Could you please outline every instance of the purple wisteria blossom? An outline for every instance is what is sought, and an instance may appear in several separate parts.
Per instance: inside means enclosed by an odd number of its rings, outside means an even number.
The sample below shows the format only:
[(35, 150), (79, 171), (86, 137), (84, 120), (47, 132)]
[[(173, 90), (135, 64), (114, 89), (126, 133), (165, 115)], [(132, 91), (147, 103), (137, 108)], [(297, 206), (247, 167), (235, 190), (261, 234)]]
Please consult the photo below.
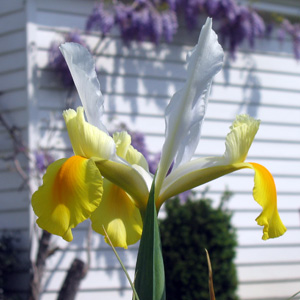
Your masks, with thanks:
[(178, 28), (177, 17), (175, 10), (176, 6), (176, 0), (137, 0), (130, 3), (131, 4), (118, 2), (110, 7), (110, 10), (105, 8), (103, 2), (96, 4), (86, 23), (86, 28), (88, 31), (93, 30), (98, 30), (105, 35), (115, 26), (119, 29), (123, 40), (127, 45), (131, 41), (150, 41), (157, 44), (164, 38), (169, 43), (172, 39)]
[(291, 38), (293, 42), (293, 48), (295, 57), (299, 60), (300, 58), (300, 24), (291, 24), (288, 20), (284, 20), (282, 23), (280, 28), (278, 37), (281, 42), (289, 35)]
[(224, 45), (226, 43), (233, 58), (238, 48), (244, 41), (248, 41), (249, 45), (253, 48), (255, 43), (255, 39), (264, 35), (265, 31), (265, 26), (264, 22), (260, 16), (256, 12), (245, 7), (240, 7), (238, 12), (235, 18), (232, 22), (229, 22), (228, 19), (221, 21), (221, 26), (219, 31)]
[(49, 165), (54, 162), (54, 157), (51, 155), (46, 151), (39, 150), (35, 152), (35, 161), (36, 169), (42, 174), (44, 173)]
[(101, 1), (99, 4), (95, 5), (93, 10), (89, 17), (88, 18), (86, 25), (86, 29), (87, 31), (94, 30), (98, 30), (102, 32), (105, 35), (111, 30), (115, 23), (115, 17), (113, 12), (107, 9), (105, 9), (104, 5)]

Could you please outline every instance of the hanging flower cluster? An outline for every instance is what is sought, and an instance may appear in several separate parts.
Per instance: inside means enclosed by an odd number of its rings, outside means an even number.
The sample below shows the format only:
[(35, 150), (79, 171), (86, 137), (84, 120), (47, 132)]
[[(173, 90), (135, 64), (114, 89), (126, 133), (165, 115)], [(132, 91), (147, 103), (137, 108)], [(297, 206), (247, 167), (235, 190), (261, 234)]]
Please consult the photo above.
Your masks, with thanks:
[(293, 46), (294, 54), (297, 60), (300, 59), (300, 24), (292, 24), (287, 20), (283, 20), (283, 21), (280, 28), (278, 37), (281, 42), (283, 42), (283, 41), (286, 37), (288, 34), (290, 36), (293, 42)]
[(100, 30), (105, 36), (115, 25), (119, 28), (123, 40), (127, 43), (133, 40), (142, 41), (149, 40), (157, 44), (164, 38), (168, 42), (172, 41), (178, 27), (178, 19), (180, 11), (184, 13), (186, 23), (189, 29), (197, 28), (200, 15), (206, 15), (219, 21), (219, 31), (224, 44), (226, 42), (231, 53), (234, 54), (238, 46), (246, 40), (247, 40), (252, 48), (256, 38), (263, 35), (265, 31), (265, 25), (263, 19), (252, 9), (243, 6), (239, 6), (234, 0), (137, 0), (125, 5), (123, 2), (110, 3), (106, 7), (103, 1), (95, 5), (92, 14), (88, 17), (86, 28), (88, 31), (93, 30)]
[[(261, 16), (251, 7), (242, 6), (237, 4), (236, 0), (132, 0), (130, 1), (100, 1), (94, 8), (86, 23), (86, 31), (94, 30), (99, 31), (104, 35), (108, 34), (115, 26), (119, 29), (123, 41), (127, 44), (133, 40), (140, 41), (149, 40), (157, 44), (164, 39), (167, 42), (171, 42), (178, 29), (178, 20), (183, 13), (187, 28), (192, 30), (199, 26), (200, 16), (208, 16), (214, 18), (217, 22), (217, 31), (220, 36), (222, 45), (228, 48), (233, 59), (238, 48), (242, 43), (247, 42), (252, 49), (255, 45), (255, 40), (263, 36), (268, 36), (273, 28), (272, 23), (266, 23)], [(292, 24), (286, 19), (280, 18), (281, 25), (278, 34), (280, 42), (289, 34), (293, 42), (294, 54), (298, 60), (300, 57), (300, 24)]]
[(157, 45), (163, 37), (168, 42), (170, 42), (177, 30), (178, 24), (175, 10), (176, 4), (175, 6), (176, 1), (160, 1), (138, 0), (139, 1), (134, 1), (130, 4), (119, 2), (113, 5), (110, 2), (108, 7), (102, 1), (95, 6), (87, 21), (86, 26), (87, 31), (94, 30), (100, 30), (105, 35), (112, 29), (114, 25), (118, 26), (123, 40), (127, 43), (133, 40), (142, 41), (149, 40)]

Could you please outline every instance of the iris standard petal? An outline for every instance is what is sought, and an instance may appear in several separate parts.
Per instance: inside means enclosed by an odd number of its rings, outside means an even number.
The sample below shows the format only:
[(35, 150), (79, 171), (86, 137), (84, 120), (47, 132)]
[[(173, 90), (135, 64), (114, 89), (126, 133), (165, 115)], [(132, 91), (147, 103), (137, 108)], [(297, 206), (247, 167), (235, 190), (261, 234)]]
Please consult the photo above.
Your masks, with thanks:
[(104, 191), (102, 200), (99, 206), (93, 213), (91, 217), (92, 224), (92, 228), (97, 232), (105, 236), (102, 225), (103, 225), (110, 239), (115, 247), (121, 247), (126, 248), (130, 245), (135, 243), (140, 239), (142, 232), (142, 219), (139, 210), (134, 203), (129, 195), (119, 187), (104, 178)]
[(87, 219), (96, 208), (100, 204), (103, 190), (102, 181), (102, 177), (93, 160), (84, 158), (80, 156), (74, 156), (68, 159), (61, 159), (51, 164), (48, 168), (43, 178), (43, 185), (32, 195), (32, 206), (34, 211), (38, 218), (37, 223), (41, 228), (53, 234), (59, 235), (67, 241), (71, 241), (73, 237), (71, 230), (80, 223)]
[(94, 60), (92, 56), (86, 48), (79, 44), (75, 43), (65, 43), (60, 46), (60, 49), (65, 59), (70, 71), (79, 95), (87, 116), (88, 122), (98, 128), (107, 133), (107, 129), (106, 128), (101, 121), (101, 117), (103, 113), (103, 104), (104, 100), (100, 88), (100, 84), (97, 77)]
[(165, 134), (166, 138), (163, 146), (161, 159), (158, 168), (156, 179), (156, 194), (158, 194), (164, 179), (173, 161), (174, 161), (173, 169), (190, 160), (192, 157), (198, 144), (200, 137), (202, 122), (205, 115), (208, 97), (213, 77), (219, 72), (222, 66), (224, 53), (222, 48), (217, 40), (217, 36), (212, 29), (212, 22), (209, 17), (201, 31), (198, 42), (191, 54), (188, 58), (187, 79), (182, 89), (175, 93), (170, 102), (165, 112), (166, 128)]
[(102, 159), (113, 159), (116, 153), (116, 147), (114, 142), (112, 138), (107, 134), (96, 127), (92, 125), (85, 121), (83, 107), (78, 107), (76, 113), (73, 109), (69, 109), (63, 112), (63, 114), (66, 124), (69, 136), (75, 155), (79, 155), (87, 158), (96, 157)]

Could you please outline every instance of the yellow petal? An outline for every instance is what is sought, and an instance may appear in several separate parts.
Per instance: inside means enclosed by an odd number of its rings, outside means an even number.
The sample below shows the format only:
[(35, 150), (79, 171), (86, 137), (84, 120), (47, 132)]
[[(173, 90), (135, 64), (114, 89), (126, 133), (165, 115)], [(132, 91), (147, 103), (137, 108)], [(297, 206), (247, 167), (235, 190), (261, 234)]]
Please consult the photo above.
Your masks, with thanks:
[(114, 156), (116, 151), (114, 142), (112, 138), (107, 134), (96, 127), (92, 125), (85, 121), (84, 115), (84, 111), (82, 107), (78, 107), (76, 112), (71, 109), (64, 111), (63, 114), (74, 153), (77, 155), (88, 158), (95, 157), (102, 159), (108, 159)]
[(121, 157), (126, 160), (126, 161), (132, 165), (138, 165), (142, 167), (147, 171), (149, 171), (148, 164), (143, 154), (136, 150), (131, 144), (131, 137), (127, 132), (123, 131), (124, 132), (118, 132), (114, 133), (113, 138), (115, 142), (117, 150), (117, 155)]
[(251, 168), (255, 171), (255, 175), (254, 179), (255, 185), (253, 189), (253, 194), (254, 198), (258, 204), (262, 206), (263, 210), (261, 214), (256, 218), (257, 224), (261, 226), (264, 226), (262, 239), (265, 240), (278, 237), (282, 235), (286, 232), (286, 228), (283, 224), (280, 218), (277, 208), (277, 199), (276, 188), (274, 180), (270, 172), (264, 167), (256, 163), (249, 163), (249, 168)]
[(235, 163), (244, 162), (247, 156), (249, 149), (258, 130), (259, 129), (260, 121), (253, 118), (248, 115), (244, 114), (245, 115), (238, 115), (230, 128), (231, 132), (227, 135), (226, 140), (226, 150), (224, 154), (225, 164), (231, 164)]
[(142, 219), (139, 210), (135, 205), (129, 195), (119, 187), (104, 178), (104, 191), (102, 200), (99, 206), (91, 216), (92, 228), (97, 232), (105, 236), (102, 225), (104, 226), (110, 239), (115, 247), (120, 247), (127, 248), (127, 246), (135, 243), (140, 239), (142, 232)]
[(222, 176), (241, 169), (250, 168), (255, 171), (253, 195), (254, 199), (262, 206), (263, 210), (262, 212), (256, 220), (259, 226), (264, 226), (262, 239), (274, 238), (283, 235), (286, 230), (279, 216), (277, 208), (277, 199), (276, 188), (273, 177), (265, 167), (255, 163), (237, 163), (229, 165), (224, 165), (224, 158), (210, 157), (212, 158), (204, 158), (192, 161), (186, 164), (185, 167), (179, 168), (165, 180), (162, 192), (157, 200), (156, 204), (159, 209), (164, 201), (171, 197), (187, 190), (203, 184)]
[(156, 201), (157, 210), (159, 209), (163, 203), (163, 202), (172, 197), (183, 192), (198, 186), (235, 171), (240, 169), (233, 165), (224, 165), (224, 161), (223, 157), (208, 157), (206, 158), (202, 158), (191, 161), (179, 167), (168, 176), (164, 180), (160, 195)]
[(101, 202), (102, 193), (103, 189), (102, 184), (102, 177), (93, 160), (84, 158), (80, 156), (74, 156), (68, 159), (61, 159), (51, 164), (48, 168), (46, 173), (43, 178), (43, 185), (32, 195), (32, 206), (34, 211), (38, 218), (37, 223), (41, 228), (53, 234), (59, 235), (69, 242), (73, 239), (71, 229), (88, 218)]
[(113, 161), (109, 160), (103, 160), (101, 161), (96, 161), (96, 164), (100, 171), (103, 176), (104, 177), (120, 187), (124, 190), (131, 195), (134, 200), (137, 207), (143, 211), (145, 211), (149, 194), (149, 181), (151, 180), (151, 176), (146, 172), (142, 172), (133, 166), (127, 165)]

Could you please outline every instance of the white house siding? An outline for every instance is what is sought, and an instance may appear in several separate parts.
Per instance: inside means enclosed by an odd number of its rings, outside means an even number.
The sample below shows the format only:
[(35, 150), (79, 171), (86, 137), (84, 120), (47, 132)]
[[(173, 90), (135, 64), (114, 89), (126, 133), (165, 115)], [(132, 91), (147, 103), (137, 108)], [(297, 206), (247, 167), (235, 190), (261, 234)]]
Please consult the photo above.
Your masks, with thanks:
[[(299, 65), (293, 57), (291, 41), (286, 41), (282, 46), (274, 38), (258, 41), (255, 51), (245, 48), (238, 53), (235, 61), (226, 59), (223, 71), (215, 78), (201, 141), (195, 156), (222, 155), (224, 148), (224, 141), (230, 125), (236, 114), (246, 112), (262, 120), (260, 129), (249, 153), (248, 160), (264, 164), (273, 174), (278, 188), (278, 205), (282, 219), (289, 231), (280, 239), (265, 242), (261, 240), (262, 230), (254, 222), (261, 210), (252, 198), (253, 174), (246, 170), (221, 178), (197, 190), (202, 191), (209, 187), (207, 194), (217, 203), (226, 187), (235, 194), (228, 204), (234, 213), (233, 222), (237, 228), (239, 243), (236, 260), (239, 279), (239, 294), (242, 300), (259, 299), (285, 299), (299, 290), (300, 272), (299, 188), (300, 166), (300, 106), (299, 102), (300, 90)], [(57, 158), (72, 154), (61, 115), (68, 93), (57, 81), (53, 72), (47, 65), (49, 47), (52, 41), (63, 40), (61, 36), (72, 28), (84, 29), (86, 19), (92, 8), (93, 1), (57, 1), (27, 0), (27, 7), (27, 40), (33, 47), (34, 54), (25, 54), (24, 10), (21, 1), (12, 2), (13, 11), (7, 10), (0, 15), (0, 23), (4, 19), (0, 37), (0, 82), (1, 90), (8, 91), (0, 97), (1, 110), (5, 108), (8, 116), (25, 131), (29, 130), (29, 143), (31, 150), (41, 147), (52, 151)], [(123, 121), (132, 130), (142, 131), (146, 136), (148, 148), (154, 153), (160, 150), (163, 142), (164, 128), (163, 112), (172, 94), (185, 82), (185, 54), (197, 40), (197, 32), (187, 34), (182, 28), (172, 44), (155, 47), (149, 43), (135, 44), (128, 48), (123, 45), (117, 33), (103, 39), (98, 49), (96, 59), (102, 91), (105, 97), (105, 120), (111, 130)], [(124, 275), (110, 248), (103, 242), (103, 238), (93, 233), (90, 248), (91, 266), (87, 276), (83, 281), (77, 299), (130, 299), (131, 293)], [(88, 261), (87, 242), (88, 222), (74, 230), (74, 241), (68, 244), (56, 237), (52, 243), (61, 247), (48, 261), (42, 299), (55, 299), (67, 270), (74, 257)], [(1, 187), (0, 227), (28, 230), (28, 199), (26, 190), (22, 192), (23, 202), (19, 201), (20, 195), (16, 190), (22, 180), (14, 173), (8, 173), (5, 165), (1, 162)], [(133, 246), (128, 250), (119, 250), (120, 255), (133, 276), (137, 246)], [(99, 40), (97, 34), (84, 35), (87, 43), (92, 50)], [(9, 138), (1, 128), (1, 138), (7, 140), (0, 153), (8, 153), (12, 147)], [(26, 80), (34, 74), (38, 75), (31, 83), (30, 88), (26, 89)], [(29, 56), (27, 72), (22, 58)], [(7, 22), (9, 16), (18, 16), (15, 22)], [(28, 101), (28, 111), (26, 102), (27, 93), (33, 98)], [(29, 126), (26, 117), (28, 113), (30, 117)], [(12, 63), (7, 62), (13, 54)], [(2, 31), (10, 25), (11, 29)], [(49, 125), (44, 121), (51, 119)], [(7, 202), (7, 196), (13, 200)]]
[[(25, 145), (27, 144), (27, 134), (28, 124), (27, 109), (28, 105), (27, 101), (26, 66), (26, 13), (24, 1), (9, 0), (11, 1), (0, 0), (0, 111), (8, 126), (17, 126)], [(19, 267), (16, 273), (12, 274), (6, 279), (9, 284), (6, 288), (10, 290), (10, 297), (17, 296), (25, 297), (28, 284), (29, 244), (29, 195), (28, 186), (17, 172), (12, 159), (5, 159), (13, 154), (14, 146), (11, 138), (8, 132), (1, 124), (0, 127), (0, 215), (0, 235), (5, 234), (11, 234), (20, 241), (15, 243), (19, 253)], [(28, 168), (28, 161), (23, 153), (16, 156), (22, 168), (27, 172)]]

